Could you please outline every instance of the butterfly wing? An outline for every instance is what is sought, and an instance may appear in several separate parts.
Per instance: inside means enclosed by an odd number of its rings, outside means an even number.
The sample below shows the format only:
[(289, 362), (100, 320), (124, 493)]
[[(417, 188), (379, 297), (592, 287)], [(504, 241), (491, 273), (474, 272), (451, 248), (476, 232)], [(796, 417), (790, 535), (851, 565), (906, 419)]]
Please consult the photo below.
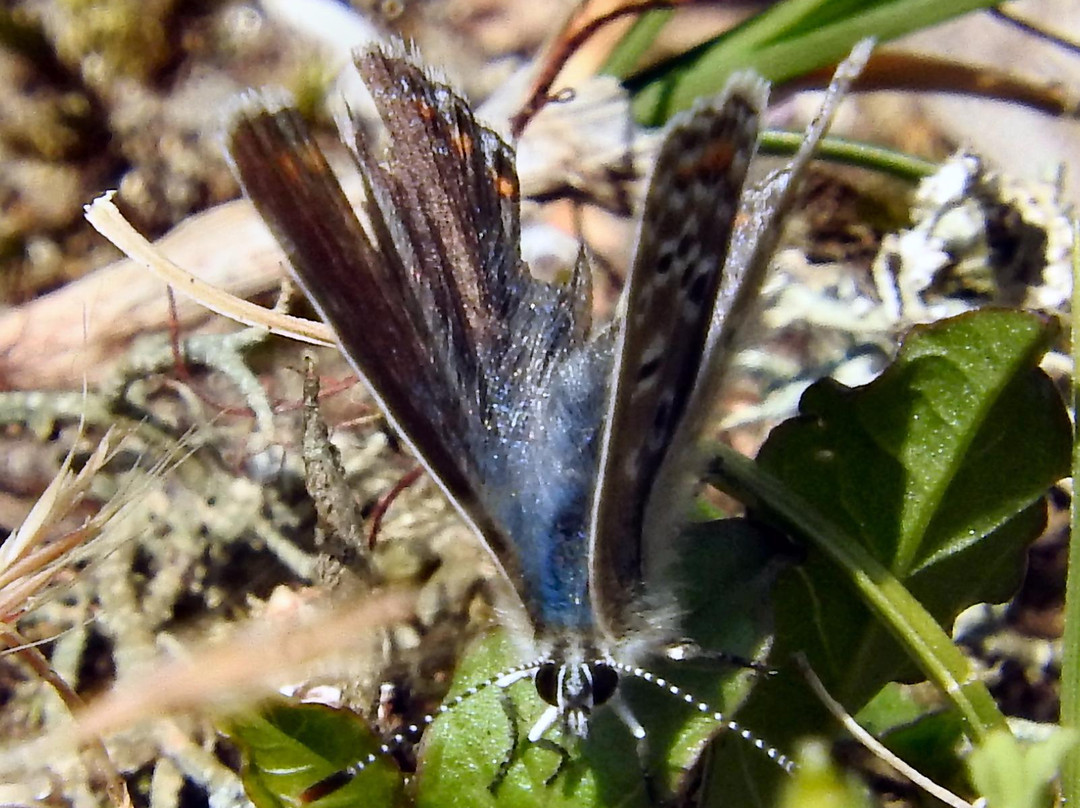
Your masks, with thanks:
[(746, 173), (757, 144), (758, 118), (767, 93), (763, 82), (745, 78), (731, 84), (722, 96), (673, 120), (663, 140), (647, 192), (635, 256), (624, 295), (624, 320), (615, 350), (616, 364), (601, 454), (600, 478), (595, 493), (591, 542), (590, 591), (603, 628), (613, 637), (622, 636), (629, 620), (628, 607), (641, 596), (645, 560), (641, 538), (651, 494), (680, 425), (684, 422), (709, 346), (710, 324), (730, 306), (731, 296), (723, 296), (722, 274)]
[(524, 603), (534, 601), (523, 585), (518, 551), (491, 507), (492, 483), (501, 472), (491, 459), (508, 438), (527, 391), (543, 385), (554, 362), (582, 341), (586, 308), (570, 302), (578, 287), (558, 288), (532, 280), (519, 255), (518, 186), (510, 147), (474, 119), (465, 101), (402, 52), (373, 49), (357, 56), (357, 65), (387, 128), (391, 149), (387, 163), (381, 163), (355, 126), (347, 134), (365, 186), (367, 227), (362, 225), (314, 140), (295, 111), (263, 99), (248, 100), (234, 117), (228, 136), (228, 150), (244, 188), (286, 252), (295, 277), (337, 337), (343, 351), (393, 425), (482, 540)]
[[(746, 76), (733, 77), (721, 99), (675, 121), (657, 164), (646, 203), (635, 261), (628, 280), (625, 323), (616, 351), (616, 367), (601, 455), (600, 475), (594, 500), (590, 556), (590, 588), (602, 627), (610, 637), (622, 637), (626, 628), (636, 625), (634, 610), (674, 557), (673, 541), (684, 508), (698, 435), (750, 319), (798, 184), (839, 103), (869, 57), (874, 42), (861, 42), (838, 70), (820, 109), (790, 165), (770, 178), (761, 189), (740, 191), (756, 137), (757, 116), (766, 99), (761, 82)], [(675, 215), (671, 211), (672, 197), (679, 201)]]

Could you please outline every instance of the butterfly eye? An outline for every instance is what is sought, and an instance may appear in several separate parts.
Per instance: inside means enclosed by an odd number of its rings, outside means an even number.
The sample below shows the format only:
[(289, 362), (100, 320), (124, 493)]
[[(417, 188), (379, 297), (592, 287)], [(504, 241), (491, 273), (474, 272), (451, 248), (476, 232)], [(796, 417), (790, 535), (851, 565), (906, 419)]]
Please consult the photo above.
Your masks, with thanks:
[(605, 704), (614, 695), (619, 683), (619, 674), (614, 668), (605, 664), (596, 664), (591, 667), (593, 705)]
[(534, 682), (538, 695), (548, 704), (564, 708), (572, 706), (588, 711), (610, 700), (618, 687), (620, 673), (613, 667), (604, 663), (590, 663), (571, 667), (561, 666), (555, 663), (545, 663), (538, 668), (534, 676)]
[(540, 698), (550, 705), (558, 706), (559, 702), (559, 665), (550, 662), (542, 665), (537, 669), (534, 678), (534, 684)]

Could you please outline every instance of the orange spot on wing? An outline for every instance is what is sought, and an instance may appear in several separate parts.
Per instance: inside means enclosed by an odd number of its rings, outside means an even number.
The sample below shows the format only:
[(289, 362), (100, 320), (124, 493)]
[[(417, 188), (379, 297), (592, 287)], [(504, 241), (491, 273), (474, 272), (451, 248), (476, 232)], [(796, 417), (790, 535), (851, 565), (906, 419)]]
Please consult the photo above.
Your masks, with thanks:
[(473, 154), (475, 147), (475, 143), (471, 136), (464, 132), (460, 132), (452, 137), (451, 143), (459, 157), (463, 159)]
[(496, 178), (496, 185), (499, 195), (505, 198), (516, 196), (518, 191), (517, 183), (511, 178), (504, 175), (501, 175)]
[(705, 173), (719, 173), (727, 169), (732, 163), (736, 152), (732, 141), (726, 140), (717, 140), (707, 144), (701, 149), (697, 160), (681, 163), (676, 173), (683, 179)]
[(280, 173), (288, 183), (299, 184), (306, 176), (329, 173), (330, 169), (323, 155), (313, 143), (304, 143), (302, 144), (289, 144), (288, 148), (275, 149), (272, 158)]
[(435, 109), (429, 104), (417, 98), (414, 102), (418, 114), (424, 121), (430, 121), (436, 118), (437, 114)]
[(516, 197), (518, 193), (518, 186), (516, 178), (511, 174), (506, 174), (493, 170), (489, 173), (491, 181), (498, 195), (503, 198), (509, 198)]

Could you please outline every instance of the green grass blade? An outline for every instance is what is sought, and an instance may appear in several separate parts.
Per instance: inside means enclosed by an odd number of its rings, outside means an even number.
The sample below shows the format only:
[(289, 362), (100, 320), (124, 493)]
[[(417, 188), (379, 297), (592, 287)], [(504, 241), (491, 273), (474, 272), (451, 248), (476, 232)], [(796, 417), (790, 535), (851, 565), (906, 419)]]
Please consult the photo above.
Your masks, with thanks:
[[(1080, 388), (1075, 377), (1075, 368), (1080, 366), (1080, 326), (1073, 320), (1072, 345), (1074, 369), (1073, 390), (1074, 444), (1072, 470), (1074, 485), (1071, 516), (1071, 534), (1073, 539), (1070, 543), (1066, 596), (1061, 679), (1061, 724), (1066, 728), (1080, 729), (1080, 573), (1080, 539), (1080, 512), (1075, 493), (1075, 480), (1080, 479), (1080, 435), (1077, 431), (1077, 413), (1080, 409)], [(1065, 804), (1076, 804), (1080, 799), (1080, 752), (1075, 747), (1067, 754), (1062, 774), (1062, 789)], [(1080, 222), (1073, 222), (1073, 313), (1080, 310)]]
[[(658, 126), (674, 113), (691, 105), (696, 98), (718, 93), (729, 75), (739, 69), (753, 69), (772, 82), (782, 82), (840, 61), (859, 40), (871, 36), (883, 42), (993, 4), (990, 0), (956, 0), (948, 4), (935, 0), (884, 0), (880, 2), (825, 2), (821, 0), (792, 0), (777, 5), (728, 32), (624, 82), (634, 96), (635, 116), (644, 123)], [(620, 67), (628, 61), (620, 57)]]

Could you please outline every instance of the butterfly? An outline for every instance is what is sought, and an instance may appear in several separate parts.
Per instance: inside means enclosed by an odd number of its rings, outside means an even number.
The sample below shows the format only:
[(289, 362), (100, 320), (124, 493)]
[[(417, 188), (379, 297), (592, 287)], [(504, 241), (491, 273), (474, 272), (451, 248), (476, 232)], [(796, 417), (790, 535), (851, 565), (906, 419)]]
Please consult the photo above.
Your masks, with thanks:
[(288, 255), (293, 275), (337, 337), (341, 349), (383, 412), (491, 555), (505, 592), (504, 613), (524, 649), (522, 663), (494, 680), (499, 687), (530, 677), (548, 708), (527, 735), (535, 742), (556, 725), (577, 738), (587, 737), (593, 713), (609, 704), (640, 742), (647, 735), (620, 697), (620, 679), (650, 677), (640, 664), (650, 653), (679, 638), (677, 587), (671, 572), (679, 553), (679, 532), (698, 468), (698, 437), (756, 303), (796, 183), (857, 65), (843, 72), (792, 164), (758, 189), (749, 189), (746, 175), (756, 150), (767, 85), (757, 77), (739, 73), (719, 96), (676, 116), (666, 128), (647, 187), (636, 248), (616, 325), (598, 329), (591, 321), (589, 266), (582, 257), (564, 284), (535, 280), (521, 256), (518, 184), (512, 147), (476, 119), (466, 101), (400, 45), (361, 51), (354, 60), (388, 132), (389, 151), (384, 157), (351, 114), (340, 128), (364, 183), (364, 221), (360, 220), (298, 113), (266, 95), (247, 99), (231, 122), (226, 145), (243, 188)]

